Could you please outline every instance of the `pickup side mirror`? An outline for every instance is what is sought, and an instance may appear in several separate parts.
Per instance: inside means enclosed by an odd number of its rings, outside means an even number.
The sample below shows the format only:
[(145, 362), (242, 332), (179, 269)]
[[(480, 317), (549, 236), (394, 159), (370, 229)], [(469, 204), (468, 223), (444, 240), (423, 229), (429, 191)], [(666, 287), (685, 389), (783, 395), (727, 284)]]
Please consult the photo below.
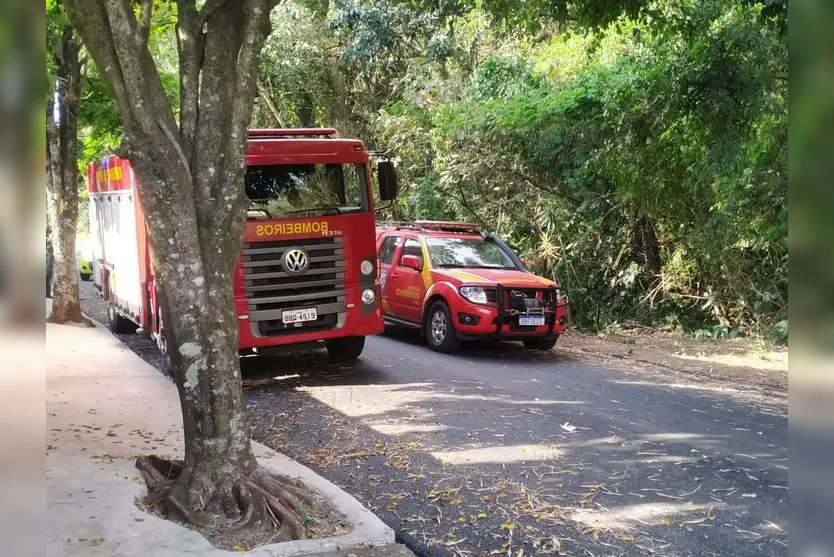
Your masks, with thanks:
[(528, 266), (528, 260), (525, 258), (520, 258), (520, 261), (523, 266), (526, 267)]
[(413, 255), (404, 255), (401, 260), (401, 265), (412, 269), (418, 271), (422, 271), (422, 263), (421, 259), (417, 256)]
[(397, 191), (397, 178), (393, 162), (389, 161), (379, 161), (378, 166), (379, 192), (380, 199), (383, 201), (392, 201), (395, 199)]

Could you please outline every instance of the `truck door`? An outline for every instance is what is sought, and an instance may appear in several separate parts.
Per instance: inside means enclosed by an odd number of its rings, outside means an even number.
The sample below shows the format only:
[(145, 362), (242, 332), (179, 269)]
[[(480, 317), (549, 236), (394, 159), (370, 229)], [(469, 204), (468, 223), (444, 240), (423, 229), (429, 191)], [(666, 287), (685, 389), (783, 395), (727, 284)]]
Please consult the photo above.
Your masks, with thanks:
[[(427, 289), (423, 281), (422, 268), (426, 263), (423, 259), (423, 250), (420, 241), (414, 237), (406, 237), (400, 250), (396, 255), (396, 264), (392, 265), (388, 275), (386, 288), (388, 295), (388, 300), (393, 314), (403, 319), (414, 322), (421, 322), (422, 304)], [(403, 256), (416, 256), (421, 264), (421, 269), (413, 269), (402, 264)]]
[(384, 237), (379, 245), (380, 275), (381, 303), (384, 314), (392, 314), (388, 298), (388, 279), (395, 255), (401, 244), (402, 237), (399, 235), (390, 235)]

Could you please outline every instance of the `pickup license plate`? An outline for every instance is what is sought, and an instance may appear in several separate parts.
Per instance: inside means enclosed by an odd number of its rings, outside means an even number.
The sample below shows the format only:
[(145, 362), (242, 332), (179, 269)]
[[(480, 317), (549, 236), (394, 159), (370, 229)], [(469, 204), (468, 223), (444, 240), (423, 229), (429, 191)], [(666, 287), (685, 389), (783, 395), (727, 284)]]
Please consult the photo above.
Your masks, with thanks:
[(519, 326), (541, 326), (545, 324), (545, 317), (542, 315), (519, 315)]
[(299, 323), (317, 320), (317, 312), (316, 308), (306, 308), (308, 309), (288, 310), (282, 312), (282, 320), (284, 324), (290, 324)]

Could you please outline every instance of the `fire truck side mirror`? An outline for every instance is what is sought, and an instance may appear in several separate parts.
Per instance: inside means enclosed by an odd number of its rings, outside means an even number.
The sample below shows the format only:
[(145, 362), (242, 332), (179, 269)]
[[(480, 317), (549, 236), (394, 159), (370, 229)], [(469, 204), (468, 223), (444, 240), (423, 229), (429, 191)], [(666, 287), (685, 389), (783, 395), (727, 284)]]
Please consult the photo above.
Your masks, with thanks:
[(395, 199), (397, 190), (397, 178), (393, 162), (389, 161), (380, 161), (378, 164), (378, 168), (379, 190), (380, 200), (385, 201), (392, 201)]

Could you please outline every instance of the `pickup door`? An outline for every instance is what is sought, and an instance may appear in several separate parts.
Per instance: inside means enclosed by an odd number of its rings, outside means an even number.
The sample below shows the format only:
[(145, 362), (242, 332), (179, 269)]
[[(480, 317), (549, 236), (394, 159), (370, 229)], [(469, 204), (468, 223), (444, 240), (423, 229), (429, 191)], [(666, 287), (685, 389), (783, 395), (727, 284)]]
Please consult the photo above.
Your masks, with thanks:
[(409, 255), (416, 256), (424, 266), (422, 244), (416, 237), (405, 237), (404, 241), (400, 247), (394, 255), (394, 259), (388, 270), (383, 298), (389, 306), (391, 315), (398, 318), (417, 323), (421, 321), (422, 305), (426, 292), (421, 269), (413, 269), (402, 265), (403, 257)]

